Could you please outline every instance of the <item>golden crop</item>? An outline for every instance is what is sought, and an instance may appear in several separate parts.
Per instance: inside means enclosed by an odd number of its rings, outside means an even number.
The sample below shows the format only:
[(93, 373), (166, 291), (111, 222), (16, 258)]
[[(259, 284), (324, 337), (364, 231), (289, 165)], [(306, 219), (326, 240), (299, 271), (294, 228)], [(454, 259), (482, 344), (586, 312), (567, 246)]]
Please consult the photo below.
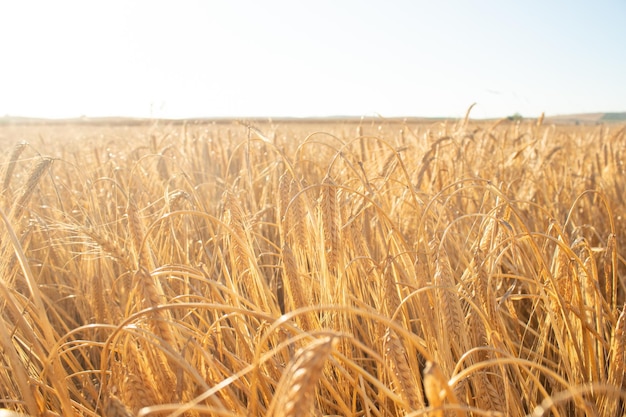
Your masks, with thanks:
[(35, 125), (0, 125), (0, 141), (6, 150), (1, 167), (0, 290), (0, 409), (0, 415), (61, 416), (390, 416), (614, 416), (624, 414), (624, 367), (626, 336), (624, 245), (626, 130), (623, 125), (559, 126), (530, 122), (417, 122), (379, 119), (356, 122), (261, 122)]

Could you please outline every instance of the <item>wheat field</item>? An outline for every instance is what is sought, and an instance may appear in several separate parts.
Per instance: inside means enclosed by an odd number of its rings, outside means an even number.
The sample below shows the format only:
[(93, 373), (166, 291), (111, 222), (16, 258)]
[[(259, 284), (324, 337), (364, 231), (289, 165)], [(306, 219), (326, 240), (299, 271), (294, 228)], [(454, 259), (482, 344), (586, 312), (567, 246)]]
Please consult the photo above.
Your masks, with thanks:
[(626, 128), (622, 125), (558, 126), (534, 120), (479, 122), (469, 120), (429, 122), (376, 119), (359, 121), (295, 122), (286, 121), (16, 125), (0, 125), (2, 197), (0, 207), (0, 416), (267, 416), (278, 417), (325, 416), (373, 417), (394, 416), (622, 416), (625, 412), (626, 287), (624, 261)]

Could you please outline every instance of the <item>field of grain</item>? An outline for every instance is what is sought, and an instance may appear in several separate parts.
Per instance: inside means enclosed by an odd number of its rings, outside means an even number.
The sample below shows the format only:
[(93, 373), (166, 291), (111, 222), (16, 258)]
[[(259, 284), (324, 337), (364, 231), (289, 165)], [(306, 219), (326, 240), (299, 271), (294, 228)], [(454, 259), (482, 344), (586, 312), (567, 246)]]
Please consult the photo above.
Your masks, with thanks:
[(623, 248), (625, 243), (626, 133), (625, 125), (555, 126), (529, 121), (474, 122), (470, 121), (410, 122), (378, 119), (361, 121), (172, 123), (0, 125), (2, 197), (0, 203), (0, 406), (0, 415), (59, 416), (351, 416), (621, 416), (625, 413), (626, 281)]

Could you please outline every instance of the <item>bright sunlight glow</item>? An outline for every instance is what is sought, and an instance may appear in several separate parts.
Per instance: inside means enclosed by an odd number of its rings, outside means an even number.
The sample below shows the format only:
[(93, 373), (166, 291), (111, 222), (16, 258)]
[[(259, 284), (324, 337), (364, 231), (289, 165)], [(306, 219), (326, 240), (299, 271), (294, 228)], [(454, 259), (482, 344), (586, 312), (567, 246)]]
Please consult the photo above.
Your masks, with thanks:
[(449, 0), (440, 2), (400, 0), (388, 1), (236, 1), (101, 1), (3, 1), (0, 6), (0, 115), (40, 117), (116, 116), (185, 118), (200, 117), (381, 115), (386, 116), (461, 116), (474, 101), (473, 117), (501, 117), (515, 113), (530, 116), (626, 110), (626, 56), (622, 42), (626, 39), (626, 3), (620, 0), (592, 2), (577, 1), (521, 2)]

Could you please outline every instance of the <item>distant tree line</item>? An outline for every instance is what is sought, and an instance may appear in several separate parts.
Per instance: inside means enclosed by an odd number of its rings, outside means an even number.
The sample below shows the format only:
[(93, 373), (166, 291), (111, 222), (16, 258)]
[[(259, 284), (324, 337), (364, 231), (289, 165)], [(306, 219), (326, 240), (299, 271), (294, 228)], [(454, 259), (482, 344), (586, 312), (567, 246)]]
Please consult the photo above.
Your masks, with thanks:
[(622, 121), (626, 120), (626, 112), (621, 112), (623, 113), (606, 113), (602, 116), (601, 120), (606, 121)]

